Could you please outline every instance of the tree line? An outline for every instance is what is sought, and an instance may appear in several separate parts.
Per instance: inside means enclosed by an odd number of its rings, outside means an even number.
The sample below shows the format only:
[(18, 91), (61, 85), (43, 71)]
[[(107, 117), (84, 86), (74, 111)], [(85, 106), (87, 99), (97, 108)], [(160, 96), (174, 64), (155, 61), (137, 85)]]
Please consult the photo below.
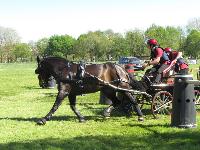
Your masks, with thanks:
[(186, 57), (199, 58), (200, 56), (200, 18), (192, 18), (188, 24), (185, 28), (169, 26), (164, 27), (153, 24), (148, 28), (144, 31), (137, 29), (132, 30), (128, 31), (123, 34), (119, 33), (116, 33), (111, 30), (101, 31), (90, 31), (86, 34), (82, 34), (76, 39), (69, 35), (54, 35), (48, 38), (42, 38), (35, 42), (23, 43), (20, 42), (20, 37), (14, 29), (2, 27), (0, 25), (0, 63), (4, 62), (31, 61), (35, 60), (37, 55), (44, 56), (57, 56), (66, 58), (70, 60), (77, 61), (79, 60), (92, 61), (119, 60), (117, 59), (121, 56), (149, 56), (149, 50), (147, 49), (145, 41), (150, 38), (155, 38), (159, 43), (162, 48), (169, 47), (175, 50), (182, 51)]

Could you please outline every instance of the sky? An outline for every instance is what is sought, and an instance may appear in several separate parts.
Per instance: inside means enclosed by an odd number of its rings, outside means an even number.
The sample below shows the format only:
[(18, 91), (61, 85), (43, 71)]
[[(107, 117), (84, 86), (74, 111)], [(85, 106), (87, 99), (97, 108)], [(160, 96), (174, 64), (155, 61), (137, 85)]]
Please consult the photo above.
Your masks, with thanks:
[(188, 21), (193, 18), (200, 18), (200, 0), (0, 0), (0, 26), (14, 29), (21, 38), (22, 42), (36, 41), (42, 38), (49, 37), (53, 35), (63, 35), (67, 34), (75, 38), (82, 34), (86, 33), (89, 31), (95, 31), (99, 30), (103, 31), (111, 29), (115, 32), (124, 33), (130, 30), (138, 29), (145, 30), (153, 24), (164, 26), (179, 26), (183, 27), (187, 25)]

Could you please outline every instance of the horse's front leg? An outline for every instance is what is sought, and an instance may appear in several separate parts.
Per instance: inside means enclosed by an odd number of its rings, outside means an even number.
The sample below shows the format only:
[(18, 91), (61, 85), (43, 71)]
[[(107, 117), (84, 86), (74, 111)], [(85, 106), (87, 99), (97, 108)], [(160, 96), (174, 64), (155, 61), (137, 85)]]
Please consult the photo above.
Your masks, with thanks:
[(71, 94), (67, 97), (69, 98), (70, 106), (70, 107), (76, 115), (78, 118), (80, 123), (81, 122), (85, 122), (84, 116), (82, 115), (76, 107), (76, 95), (71, 95)]
[(132, 97), (131, 93), (127, 92), (125, 92), (125, 94), (130, 100), (130, 101), (133, 105), (134, 109), (138, 116), (138, 121), (143, 121), (144, 120), (143, 115), (143, 113), (142, 113), (140, 108), (137, 102), (133, 96)]
[(49, 112), (46, 116), (42, 118), (38, 121), (37, 122), (38, 125), (45, 125), (47, 120), (48, 122), (50, 120), (52, 116), (61, 104), (63, 100), (63, 99), (69, 94), (63, 91), (59, 91), (58, 96), (57, 94), (56, 100), (53, 106)]

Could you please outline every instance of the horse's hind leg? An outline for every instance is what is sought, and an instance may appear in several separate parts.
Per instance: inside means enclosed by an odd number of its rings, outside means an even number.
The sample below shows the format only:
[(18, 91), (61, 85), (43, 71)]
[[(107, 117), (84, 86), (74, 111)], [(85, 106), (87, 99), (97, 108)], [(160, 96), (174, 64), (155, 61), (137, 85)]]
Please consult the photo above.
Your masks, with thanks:
[(109, 107), (104, 110), (103, 115), (105, 117), (110, 117), (110, 115), (113, 109), (114, 111), (115, 107), (111, 104)]
[(61, 104), (63, 100), (68, 94), (67, 93), (63, 91), (59, 91), (58, 96), (57, 94), (56, 100), (53, 106), (49, 112), (46, 116), (42, 118), (38, 121), (37, 122), (38, 125), (43, 125), (47, 122), (46, 121), (50, 120), (53, 114), (54, 112), (55, 114), (55, 112)]
[(104, 95), (112, 101), (112, 103), (109, 107), (104, 110), (103, 115), (106, 117), (110, 117), (110, 115), (113, 109), (114, 111), (115, 107), (119, 106), (120, 102), (121, 103), (117, 97), (116, 96), (116, 92), (115, 91), (109, 92), (102, 91)]
[(85, 122), (84, 116), (82, 115), (81, 114), (78, 109), (77, 109), (75, 105), (76, 105), (76, 95), (70, 95), (69, 94), (68, 99), (69, 97), (70, 107), (76, 115), (78, 118), (80, 123), (81, 122)]
[(131, 93), (127, 92), (123, 93), (130, 99), (130, 101), (133, 105), (134, 109), (138, 116), (138, 121), (143, 121), (144, 119), (143, 120), (143, 115), (139, 106), (137, 102), (133, 96), (132, 97)]

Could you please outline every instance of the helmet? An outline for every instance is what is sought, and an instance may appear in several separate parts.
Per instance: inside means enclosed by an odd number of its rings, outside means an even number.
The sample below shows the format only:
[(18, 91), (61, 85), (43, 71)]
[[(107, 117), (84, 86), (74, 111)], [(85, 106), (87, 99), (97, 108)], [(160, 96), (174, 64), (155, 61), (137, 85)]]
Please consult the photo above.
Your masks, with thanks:
[(158, 45), (158, 42), (154, 39), (149, 39), (147, 42), (148, 45)]
[(173, 50), (169, 47), (168, 47), (163, 50), (166, 52), (171, 52)]

